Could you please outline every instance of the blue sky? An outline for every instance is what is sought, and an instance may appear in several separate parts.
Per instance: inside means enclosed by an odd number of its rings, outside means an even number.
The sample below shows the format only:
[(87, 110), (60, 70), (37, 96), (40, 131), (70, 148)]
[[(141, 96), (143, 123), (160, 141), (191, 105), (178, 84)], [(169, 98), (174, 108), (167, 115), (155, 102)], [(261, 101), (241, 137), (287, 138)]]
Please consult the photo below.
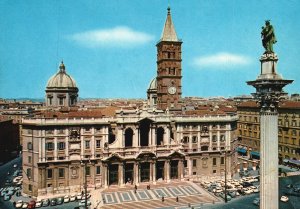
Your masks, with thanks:
[(294, 0), (261, 1), (257, 0), (246, 1), (242, 0), (164, 0), (46, 0), (42, 1), (34, 0), (23, 1), (19, 0), (1, 0), (0, 5), (0, 98), (18, 98), (23, 97), (40, 98), (44, 97), (46, 84), (49, 78), (56, 73), (60, 62), (63, 58), (67, 71), (77, 82), (80, 97), (109, 98), (146, 98), (146, 93), (150, 80), (156, 76), (156, 43), (160, 38), (166, 18), (168, 4), (170, 4), (172, 17), (178, 37), (183, 40), (182, 51), (182, 84), (183, 96), (198, 96), (202, 97), (217, 96), (235, 96), (254, 92), (254, 88), (247, 86), (245, 82), (256, 79), (260, 71), (260, 64), (259, 59), (264, 50), (261, 44), (260, 33), (266, 19), (270, 19), (275, 29), (278, 42), (273, 46), (279, 58), (278, 72), (288, 79), (295, 79), (294, 83), (284, 89), (290, 93), (300, 93), (300, 1)]

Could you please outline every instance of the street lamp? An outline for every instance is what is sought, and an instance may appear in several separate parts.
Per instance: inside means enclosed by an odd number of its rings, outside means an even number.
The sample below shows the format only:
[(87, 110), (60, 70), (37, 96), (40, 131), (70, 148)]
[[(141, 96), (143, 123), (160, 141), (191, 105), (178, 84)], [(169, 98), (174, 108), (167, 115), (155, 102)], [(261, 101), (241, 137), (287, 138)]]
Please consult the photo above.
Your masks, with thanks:
[[(227, 149), (225, 146), (224, 157), (225, 170), (224, 174), (225, 172), (225, 192), (224, 190), (225, 194), (225, 203), (227, 203)], [(222, 152), (221, 153), (222, 155)]]
[(87, 163), (90, 162), (90, 158), (87, 159), (89, 160), (85, 160), (84, 163), (84, 180), (85, 178), (84, 183), (85, 198), (85, 209), (88, 209), (87, 204)]

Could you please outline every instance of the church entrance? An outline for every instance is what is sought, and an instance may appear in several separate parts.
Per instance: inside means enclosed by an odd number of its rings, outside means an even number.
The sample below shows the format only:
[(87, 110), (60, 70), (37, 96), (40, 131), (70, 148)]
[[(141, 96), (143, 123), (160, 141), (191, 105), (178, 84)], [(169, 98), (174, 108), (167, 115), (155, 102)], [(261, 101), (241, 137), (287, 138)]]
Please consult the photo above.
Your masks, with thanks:
[(171, 168), (171, 172), (170, 175), (171, 179), (178, 179), (178, 160), (172, 160), (170, 163)]
[(118, 164), (111, 164), (109, 167), (109, 185), (113, 185), (118, 184)]
[(157, 161), (156, 166), (156, 178), (157, 180), (162, 179), (163, 181), (164, 177), (164, 161)]
[(129, 164), (125, 164), (125, 181), (126, 185), (128, 183), (132, 184), (132, 183), (134, 179), (134, 164), (132, 163), (127, 163)]
[(140, 164), (141, 181), (141, 182), (145, 182), (150, 181), (150, 164), (149, 162), (145, 162)]

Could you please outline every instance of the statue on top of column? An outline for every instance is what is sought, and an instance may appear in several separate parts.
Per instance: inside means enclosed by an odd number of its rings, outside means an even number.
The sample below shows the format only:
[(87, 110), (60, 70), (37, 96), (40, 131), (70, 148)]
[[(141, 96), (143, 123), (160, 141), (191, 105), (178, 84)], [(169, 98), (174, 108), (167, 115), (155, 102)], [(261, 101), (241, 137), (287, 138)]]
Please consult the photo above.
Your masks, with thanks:
[(265, 22), (265, 26), (262, 27), (261, 36), (262, 40), (262, 44), (265, 49), (265, 54), (274, 53), (273, 48), (273, 43), (274, 45), (277, 41), (275, 35), (274, 29), (272, 25), (270, 24), (270, 20), (266, 20)]

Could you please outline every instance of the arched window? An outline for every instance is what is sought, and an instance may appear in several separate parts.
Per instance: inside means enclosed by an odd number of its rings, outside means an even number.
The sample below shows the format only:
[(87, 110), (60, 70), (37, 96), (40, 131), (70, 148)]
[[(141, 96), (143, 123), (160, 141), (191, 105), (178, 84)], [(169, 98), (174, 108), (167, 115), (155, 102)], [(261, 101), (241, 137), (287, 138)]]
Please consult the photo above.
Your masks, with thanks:
[(125, 131), (125, 147), (132, 147), (133, 143), (133, 130), (131, 128), (127, 128)]

